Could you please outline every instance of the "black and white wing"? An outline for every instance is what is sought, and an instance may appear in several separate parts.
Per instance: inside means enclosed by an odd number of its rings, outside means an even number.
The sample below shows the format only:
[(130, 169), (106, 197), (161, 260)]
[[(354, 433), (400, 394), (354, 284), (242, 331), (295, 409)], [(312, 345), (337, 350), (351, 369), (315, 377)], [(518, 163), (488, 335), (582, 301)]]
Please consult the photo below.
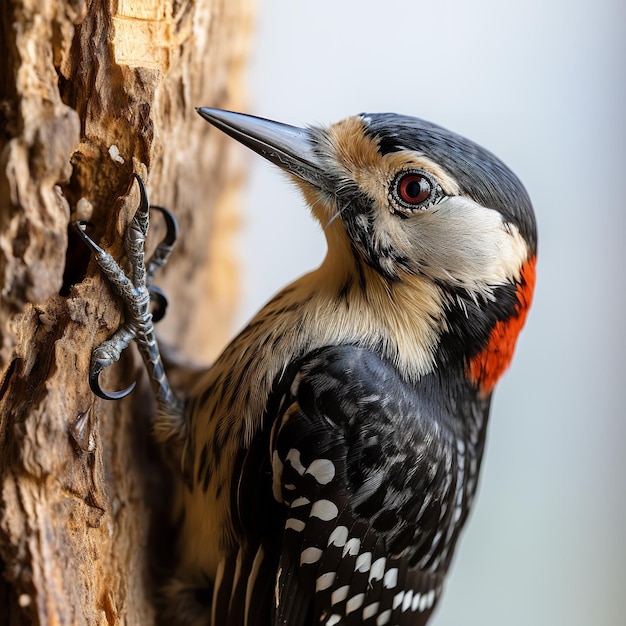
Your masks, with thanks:
[(438, 599), (453, 546), (465, 516), (462, 457), (451, 428), (430, 410), (442, 406), (440, 398), (429, 402), (427, 389), (414, 387), (402, 380), (394, 366), (370, 351), (352, 346), (335, 346), (314, 351), (288, 369), (277, 386), (268, 414), (267, 427), (242, 458), (234, 506), (240, 525), (241, 548), (224, 566), (215, 595), (228, 610), (218, 613), (213, 624), (254, 626), (421, 625), (426, 623)]

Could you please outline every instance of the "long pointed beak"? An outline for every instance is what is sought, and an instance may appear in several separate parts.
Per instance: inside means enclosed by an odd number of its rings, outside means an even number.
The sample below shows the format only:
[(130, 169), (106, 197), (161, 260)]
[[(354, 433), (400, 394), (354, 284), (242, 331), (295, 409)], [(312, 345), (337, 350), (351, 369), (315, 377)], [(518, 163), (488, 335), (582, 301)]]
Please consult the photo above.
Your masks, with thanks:
[(287, 172), (319, 188), (323, 185), (324, 175), (319, 159), (313, 148), (312, 138), (310, 129), (301, 128), (249, 115), (217, 109), (203, 107), (195, 109), (205, 120)]

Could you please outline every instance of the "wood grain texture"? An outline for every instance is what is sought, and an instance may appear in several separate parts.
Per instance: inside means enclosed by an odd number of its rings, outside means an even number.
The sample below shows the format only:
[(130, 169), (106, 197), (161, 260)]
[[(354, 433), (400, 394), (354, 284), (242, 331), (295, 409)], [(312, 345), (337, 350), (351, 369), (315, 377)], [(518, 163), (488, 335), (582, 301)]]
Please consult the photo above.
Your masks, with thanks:
[[(241, 109), (243, 74), (251, 25), (250, 0), (5, 0), (0, 6), (0, 306), (0, 588), (0, 626), (35, 624), (153, 624), (156, 616), (154, 563), (162, 568), (166, 545), (167, 474), (150, 438), (151, 397), (145, 384), (128, 399), (115, 403), (96, 400), (87, 385), (91, 349), (114, 331), (122, 318), (119, 303), (68, 226), (74, 216), (88, 217), (94, 238), (122, 259), (121, 236), (137, 205), (138, 193), (131, 176), (135, 170), (146, 180), (152, 202), (171, 208), (180, 222), (181, 238), (160, 283), (172, 302), (159, 333), (191, 358), (209, 361), (227, 338), (238, 289), (233, 239), (238, 226), (237, 199), (241, 170), (229, 144), (195, 114), (195, 105)], [(103, 379), (108, 389), (122, 388), (142, 373), (141, 365), (132, 350)]]

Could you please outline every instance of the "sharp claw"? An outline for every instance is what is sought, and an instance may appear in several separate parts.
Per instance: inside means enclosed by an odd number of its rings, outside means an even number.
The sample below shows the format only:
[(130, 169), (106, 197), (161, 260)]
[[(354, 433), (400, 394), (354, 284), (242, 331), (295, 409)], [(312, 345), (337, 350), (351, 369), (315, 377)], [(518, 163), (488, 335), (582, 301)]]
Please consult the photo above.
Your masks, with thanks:
[(103, 251), (87, 233), (86, 233), (84, 228), (87, 226), (88, 222), (84, 220), (77, 220), (72, 223), (72, 225), (75, 231), (92, 251), (97, 254), (103, 252)]
[(149, 207), (147, 192), (145, 185), (141, 177), (135, 172), (133, 175), (137, 182), (139, 187), (140, 195), (140, 205), (138, 211), (144, 212), (144, 213), (148, 211)]
[(172, 212), (165, 208), (157, 205), (153, 205), (149, 208), (159, 211), (163, 215), (167, 230), (166, 235), (162, 241), (161, 245), (173, 246), (178, 236), (178, 223)]
[(100, 386), (99, 377), (101, 371), (94, 371), (96, 370), (90, 372), (89, 379), (89, 384), (92, 391), (95, 395), (105, 400), (118, 400), (123, 398), (130, 394), (134, 389), (137, 383), (133, 382), (129, 387), (120, 391), (112, 392), (105, 390)]
[(168, 300), (163, 291), (159, 288), (153, 285), (148, 288), (150, 295), (151, 301), (155, 303), (155, 306), (152, 312), (152, 319), (153, 323), (159, 322), (165, 315), (168, 304)]

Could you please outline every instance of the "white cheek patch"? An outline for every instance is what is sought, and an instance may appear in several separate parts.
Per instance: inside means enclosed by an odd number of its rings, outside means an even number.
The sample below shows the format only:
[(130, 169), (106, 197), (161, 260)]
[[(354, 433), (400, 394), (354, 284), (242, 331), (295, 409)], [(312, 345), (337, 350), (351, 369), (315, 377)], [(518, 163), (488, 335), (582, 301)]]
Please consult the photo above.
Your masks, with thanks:
[(444, 200), (432, 208), (416, 214), (404, 222), (406, 233), (413, 251), (413, 258), (418, 262), (420, 271), (434, 279), (473, 291), (490, 292), (490, 288), (518, 279), (521, 267), (529, 253), (527, 245), (516, 227), (505, 223), (498, 211), (486, 208), (467, 198), (455, 196)]

